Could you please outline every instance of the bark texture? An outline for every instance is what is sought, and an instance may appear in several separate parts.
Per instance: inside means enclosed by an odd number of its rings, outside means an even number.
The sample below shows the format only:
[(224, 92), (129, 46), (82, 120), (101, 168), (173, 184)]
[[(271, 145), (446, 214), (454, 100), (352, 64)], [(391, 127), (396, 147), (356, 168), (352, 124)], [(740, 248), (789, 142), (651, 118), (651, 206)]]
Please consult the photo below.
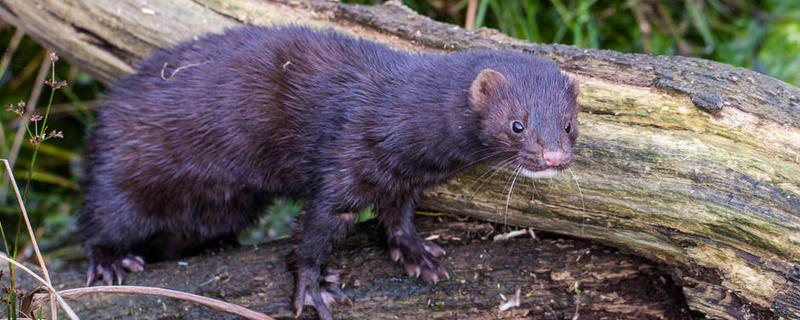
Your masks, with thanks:
[[(391, 262), (381, 229), (375, 224), (360, 225), (358, 232), (339, 247), (330, 261), (330, 265), (343, 268), (342, 285), (354, 303), (353, 307), (338, 306), (333, 309), (337, 319), (572, 319), (577, 312), (579, 319), (691, 319), (691, 314), (679, 288), (660, 267), (650, 261), (585, 241), (548, 237), (535, 241), (527, 234), (507, 241), (493, 242), (494, 225), (489, 223), (464, 222), (451, 218), (428, 218), (416, 219), (424, 236), (436, 236), (448, 253), (444, 260), (452, 279), (431, 286), (420, 280), (403, 275), (402, 267)], [(151, 265), (145, 273), (130, 275), (126, 284), (170, 288), (224, 300), (267, 314), (277, 319), (294, 319), (290, 304), (293, 282), (286, 267), (285, 256), (291, 249), (289, 242), (280, 241), (262, 245), (228, 249), (201, 256)], [(139, 296), (92, 295), (68, 303), (85, 319), (203, 319), (236, 318), (206, 308), (170, 299)], [(85, 280), (83, 270), (56, 272), (52, 280), (65, 288), (80, 287)], [(521, 305), (501, 312), (498, 307), (508, 299), (512, 299), (519, 288)], [(301, 319), (315, 319), (313, 308), (308, 308)], [(33, 287), (28, 277), (21, 276), (25, 287)]]
[(100, 79), (110, 82), (133, 71), (131, 65), (157, 48), (241, 24), (277, 25), (291, 23), (323, 28), (328, 27), (410, 51), (443, 51), (482, 48), (517, 50), (552, 58), (581, 82), (581, 135), (574, 167), (564, 175), (548, 181), (516, 180), (514, 192), (508, 197), (511, 178), (507, 170), (482, 176), (488, 168), (465, 173), (449, 184), (427, 194), (422, 207), (426, 210), (444, 211), (589, 239), (621, 248), (673, 267), (670, 275), (682, 286), (690, 307), (713, 318), (734, 319), (772, 316), (800, 320), (800, 97), (800, 89), (750, 71), (700, 59), (629, 54), (556, 45), (538, 45), (511, 39), (492, 30), (469, 31), (422, 17), (396, 2), (371, 7), (312, 0), (176, 0), (172, 1), (108, 0), (0, 0), (0, 18), (16, 25)]

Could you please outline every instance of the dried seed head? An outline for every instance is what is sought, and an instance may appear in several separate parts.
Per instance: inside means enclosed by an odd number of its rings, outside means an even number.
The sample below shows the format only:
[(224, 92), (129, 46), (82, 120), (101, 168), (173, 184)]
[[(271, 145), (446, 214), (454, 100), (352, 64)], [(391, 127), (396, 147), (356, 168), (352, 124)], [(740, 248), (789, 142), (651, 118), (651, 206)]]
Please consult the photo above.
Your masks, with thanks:
[(68, 85), (67, 81), (66, 80), (62, 80), (56, 81), (54, 82), (50, 80), (46, 80), (44, 83), (45, 85), (50, 86), (53, 90), (57, 90)]
[(33, 122), (37, 122), (42, 120), (43, 119), (43, 115), (41, 113), (37, 112), (35, 112), (32, 116), (31, 114), (30, 121)]
[(49, 52), (48, 56), (51, 63), (54, 63), (59, 60), (59, 56), (53, 51)]
[(39, 145), (43, 140), (43, 138), (41, 136), (37, 135), (35, 136), (28, 141), (33, 145)]
[(63, 138), (64, 136), (62, 131), (59, 131), (53, 130), (48, 134), (48, 138)]
[(17, 103), (16, 113), (21, 116), (21, 115), (25, 113), (26, 102), (22, 101), (21, 101)]

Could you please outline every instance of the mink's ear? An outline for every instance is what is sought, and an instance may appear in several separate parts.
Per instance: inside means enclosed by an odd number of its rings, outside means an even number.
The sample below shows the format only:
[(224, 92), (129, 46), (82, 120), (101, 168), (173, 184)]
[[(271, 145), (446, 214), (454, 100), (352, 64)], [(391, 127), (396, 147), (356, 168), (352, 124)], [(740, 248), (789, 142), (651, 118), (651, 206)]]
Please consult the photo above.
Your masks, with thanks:
[(475, 111), (480, 111), (487, 106), (490, 98), (496, 93), (498, 88), (506, 81), (505, 77), (500, 73), (491, 69), (483, 69), (473, 81), (470, 88), (470, 100)]
[(572, 95), (572, 97), (577, 98), (578, 94), (579, 96), (580, 88), (580, 84), (578, 80), (573, 78), (572, 77), (569, 81), (570, 85), (570, 92)]
[(572, 100), (574, 103), (576, 109), (576, 113), (581, 111), (580, 110), (580, 106), (577, 102), (577, 99), (580, 93), (580, 84), (578, 80), (573, 78), (570, 78), (568, 88), (568, 98)]

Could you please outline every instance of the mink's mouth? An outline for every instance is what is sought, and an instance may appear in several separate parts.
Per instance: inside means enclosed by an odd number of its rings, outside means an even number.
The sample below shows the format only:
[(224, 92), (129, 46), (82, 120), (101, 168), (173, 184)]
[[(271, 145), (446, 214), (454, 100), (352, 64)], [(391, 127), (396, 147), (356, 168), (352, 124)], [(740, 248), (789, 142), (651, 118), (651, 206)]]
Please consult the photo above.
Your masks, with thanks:
[(534, 171), (528, 170), (523, 168), (520, 170), (520, 174), (533, 179), (547, 178), (555, 176), (561, 172), (561, 170), (557, 168), (553, 167), (549, 167)]

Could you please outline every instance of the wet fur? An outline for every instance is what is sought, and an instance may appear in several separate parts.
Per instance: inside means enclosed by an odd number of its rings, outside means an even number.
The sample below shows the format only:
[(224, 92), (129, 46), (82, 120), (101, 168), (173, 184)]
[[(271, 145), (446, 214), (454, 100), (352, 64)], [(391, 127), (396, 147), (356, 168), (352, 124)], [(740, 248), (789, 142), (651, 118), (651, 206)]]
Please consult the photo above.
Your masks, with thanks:
[[(305, 213), (299, 218), (294, 253), (300, 295), (306, 286), (313, 303), (325, 258), (335, 242), (346, 234), (353, 219), (340, 214), (358, 212), (371, 205), (386, 229), (393, 256), (408, 266), (416, 265), (427, 280), (437, 280), (446, 275), (430, 246), (416, 234), (412, 221), (413, 211), (422, 191), (442, 183), (467, 166), (518, 156), (520, 165), (538, 171), (542, 148), (563, 148), (569, 155), (578, 131), (566, 135), (563, 124), (575, 121), (577, 89), (553, 62), (525, 54), (502, 51), (474, 51), (445, 54), (411, 54), (394, 51), (381, 44), (356, 39), (330, 31), (314, 31), (298, 27), (271, 28), (248, 27), (208, 36), (161, 51), (139, 65), (136, 73), (113, 86), (93, 128), (86, 148), (85, 202), (79, 221), (83, 245), (93, 267), (120, 272), (113, 266), (129, 254), (143, 256), (147, 262), (173, 258), (197, 251), (207, 244), (234, 239), (240, 231), (253, 223), (276, 195), (306, 200)], [(485, 100), (477, 101), (471, 87), (481, 71), (488, 68), (503, 75), (503, 81), (488, 85)], [(511, 134), (509, 119), (524, 119), (528, 130), (522, 135)]]

